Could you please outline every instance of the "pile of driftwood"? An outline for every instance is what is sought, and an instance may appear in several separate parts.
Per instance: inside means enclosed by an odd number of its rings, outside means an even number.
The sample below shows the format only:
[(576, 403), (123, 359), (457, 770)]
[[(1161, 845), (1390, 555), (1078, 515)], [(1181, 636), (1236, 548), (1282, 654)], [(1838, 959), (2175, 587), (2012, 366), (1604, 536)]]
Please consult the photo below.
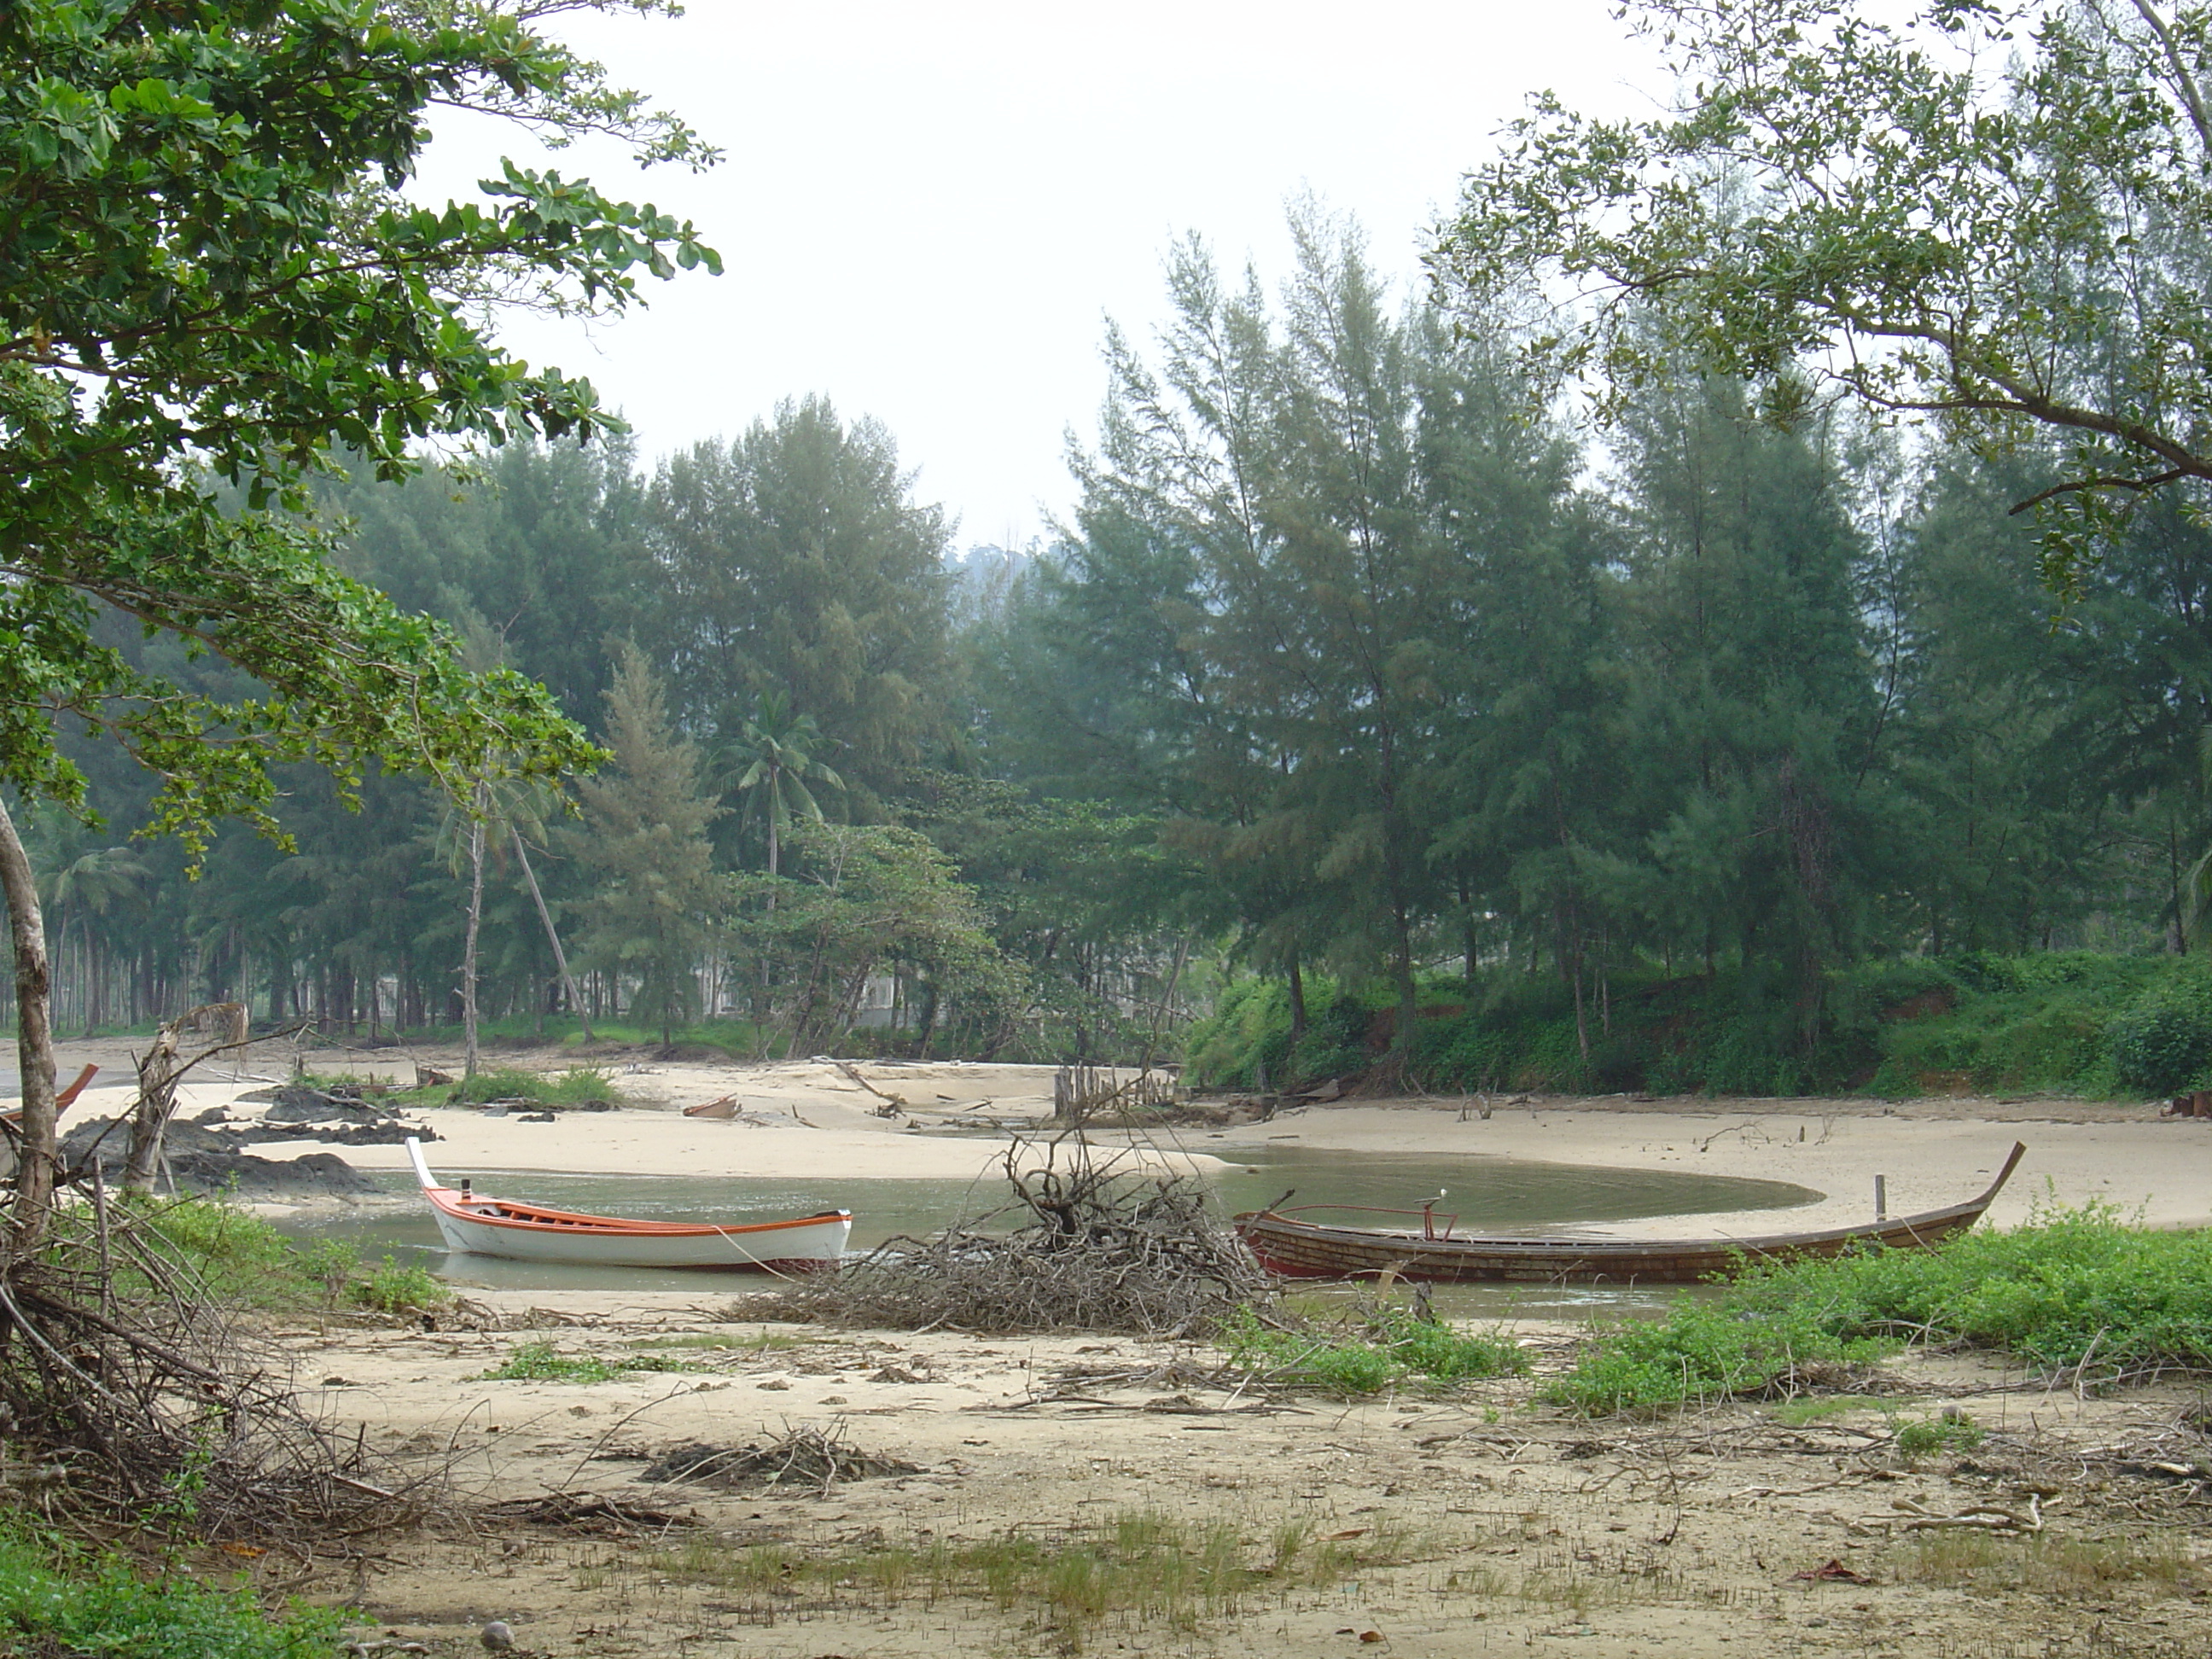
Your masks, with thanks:
[(0, 1432), (10, 1455), (1, 1478), (49, 1510), (133, 1527), (164, 1522), (196, 1538), (310, 1540), (412, 1519), (428, 1488), (375, 1467), (362, 1441), (341, 1437), (298, 1407), (287, 1370), (236, 1311), (212, 1295), (163, 1230), (165, 1207), (143, 1200), (123, 1203), (95, 1184), (82, 1203), (57, 1209), (50, 1235), (38, 1248), (0, 1254)]
[(856, 1327), (918, 1331), (942, 1328), (994, 1335), (1081, 1331), (1180, 1337), (1202, 1330), (1242, 1305), (1263, 1304), (1271, 1295), (1266, 1276), (1212, 1208), (1200, 1179), (1144, 1164), (1132, 1150), (1104, 1152), (1071, 1137), (1041, 1142), (1017, 1141), (1003, 1160), (1015, 1201), (923, 1239), (896, 1238), (841, 1272), (800, 1279), (748, 1311)]
[(1073, 1064), (1059, 1067), (1054, 1077), (1054, 1120), (1062, 1126), (1075, 1126), (1104, 1118), (1122, 1121), (1139, 1120), (1174, 1110), (1181, 1102), (1174, 1074), (1146, 1066), (1124, 1078), (1111, 1068)]
[(637, 1477), (651, 1483), (680, 1481), (730, 1491), (745, 1491), (781, 1485), (808, 1488), (827, 1497), (839, 1482), (921, 1472), (918, 1464), (861, 1452), (835, 1431), (801, 1425), (766, 1445), (751, 1443), (741, 1447), (688, 1442), (665, 1448)]

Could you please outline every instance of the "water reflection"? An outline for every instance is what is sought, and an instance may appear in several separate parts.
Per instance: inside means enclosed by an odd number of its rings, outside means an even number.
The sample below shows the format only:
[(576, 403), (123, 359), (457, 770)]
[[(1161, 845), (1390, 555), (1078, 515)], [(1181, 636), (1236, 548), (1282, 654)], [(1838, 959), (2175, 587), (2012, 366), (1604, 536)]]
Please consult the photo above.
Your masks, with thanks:
[[(1659, 1216), (1786, 1207), (1817, 1201), (1820, 1194), (1787, 1183), (1677, 1172), (1609, 1170), (1474, 1157), (1424, 1157), (1273, 1146), (1219, 1175), (1216, 1188), (1225, 1211), (1259, 1208), (1295, 1188), (1295, 1204), (1409, 1208), (1443, 1192), (1437, 1216), (1455, 1216), (1461, 1231), (1497, 1232), (1617, 1224)], [(896, 1236), (927, 1233), (958, 1215), (976, 1215), (1004, 1201), (1004, 1182), (994, 1175), (976, 1180), (783, 1180), (471, 1171), (479, 1190), (565, 1208), (651, 1219), (715, 1218), (763, 1220), (843, 1206), (855, 1211), (853, 1247), (864, 1250)], [(412, 1178), (382, 1172), (374, 1176), (395, 1200), (337, 1214), (294, 1217), (279, 1224), (295, 1235), (347, 1240), (372, 1259), (390, 1253), (464, 1284), (516, 1289), (685, 1290), (710, 1294), (744, 1287), (745, 1279), (667, 1271), (553, 1266), (447, 1253), (426, 1209), (412, 1200)], [(1438, 1306), (1457, 1316), (1560, 1318), (1662, 1304), (1668, 1291), (1596, 1286), (1437, 1286)]]

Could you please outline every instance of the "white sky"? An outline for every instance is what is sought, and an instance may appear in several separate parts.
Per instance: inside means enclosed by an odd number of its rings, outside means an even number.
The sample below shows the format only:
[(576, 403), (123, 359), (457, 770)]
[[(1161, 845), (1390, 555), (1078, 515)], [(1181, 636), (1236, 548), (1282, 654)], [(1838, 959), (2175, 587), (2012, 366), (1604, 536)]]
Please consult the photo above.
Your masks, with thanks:
[[(1129, 0), (1110, 8), (968, 0), (821, 0), (776, 6), (697, 0), (680, 21), (555, 20), (623, 83), (681, 112), (728, 157), (705, 175), (665, 167), (641, 174), (613, 151), (578, 147), (550, 165), (695, 221), (726, 260), (726, 275), (647, 283), (652, 308), (612, 325), (515, 318), (501, 335), (521, 356), (588, 376), (634, 423), (647, 456), (738, 430), (783, 397), (824, 392), (848, 417), (872, 413), (895, 434), (921, 500), (944, 502), (960, 521), (956, 544), (1024, 544), (1071, 503), (1063, 434), (1091, 434), (1105, 384), (1098, 352), (1109, 316), (1144, 339), (1163, 313), (1162, 258), (1171, 238), (1195, 229), (1231, 268), (1255, 258), (1271, 284), (1285, 273), (1284, 204), (1305, 188), (1363, 222), (1377, 268), (1413, 282), (1424, 230), (1532, 91), (1548, 87), (1583, 110), (1645, 113), (1664, 88), (1650, 44), (1626, 40), (1607, 0), (1553, 0), (1540, 5), (1376, 0), (1358, 6), (1300, 0)], [(454, 123), (433, 149), (425, 182), (441, 193), (465, 191), (505, 153), (532, 160), (522, 134)]]

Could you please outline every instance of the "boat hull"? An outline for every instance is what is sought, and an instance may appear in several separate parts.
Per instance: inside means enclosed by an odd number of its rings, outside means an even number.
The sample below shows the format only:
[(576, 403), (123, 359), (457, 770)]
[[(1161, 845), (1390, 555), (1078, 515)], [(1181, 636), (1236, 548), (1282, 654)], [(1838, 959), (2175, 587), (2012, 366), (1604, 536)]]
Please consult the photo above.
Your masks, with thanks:
[(1335, 1279), (1381, 1276), (1442, 1282), (1555, 1282), (1566, 1280), (1662, 1283), (1695, 1282), (1739, 1270), (1748, 1261), (1840, 1255), (1854, 1247), (1917, 1248), (1936, 1243), (1973, 1224), (1976, 1215), (1936, 1224), (1920, 1219), (1911, 1227), (1856, 1230), (1833, 1239), (1705, 1240), (1631, 1244), (1590, 1241), (1482, 1239), (1425, 1240), (1415, 1235), (1379, 1234), (1370, 1230), (1333, 1228), (1257, 1215), (1237, 1217), (1237, 1229), (1261, 1265), (1281, 1276)]
[(842, 1259), (849, 1237), (852, 1213), (842, 1211), (764, 1223), (727, 1224), (641, 1221), (506, 1201), (445, 1188), (427, 1169), (417, 1140), (406, 1143), (440, 1234), (452, 1252), (561, 1265), (797, 1273), (835, 1268)]
[(1416, 1232), (1332, 1226), (1266, 1211), (1235, 1216), (1232, 1224), (1261, 1265), (1279, 1276), (1300, 1278), (1348, 1279), (1382, 1276), (1436, 1282), (1532, 1282), (1687, 1283), (1733, 1274), (1756, 1262), (1837, 1256), (1857, 1249), (1927, 1249), (1969, 1229), (1981, 1218), (2016, 1167), (2026, 1149), (2017, 1145), (1989, 1190), (1968, 1203), (1856, 1227), (1758, 1237), (1662, 1241), (1430, 1237)]
[(463, 1213), (456, 1194), (452, 1207), (434, 1204), (434, 1217), (447, 1248), (454, 1252), (563, 1265), (802, 1273), (834, 1267), (844, 1255), (852, 1224), (848, 1212), (744, 1228), (701, 1227), (672, 1234), (627, 1234), (559, 1223), (501, 1219)]

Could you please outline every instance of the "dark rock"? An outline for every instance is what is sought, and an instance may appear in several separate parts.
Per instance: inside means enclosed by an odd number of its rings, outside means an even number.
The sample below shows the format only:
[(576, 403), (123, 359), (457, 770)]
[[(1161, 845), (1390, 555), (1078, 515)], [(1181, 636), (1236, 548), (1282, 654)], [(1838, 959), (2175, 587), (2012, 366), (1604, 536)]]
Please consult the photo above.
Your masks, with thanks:
[(304, 1123), (334, 1121), (364, 1123), (381, 1121), (387, 1115), (381, 1109), (363, 1103), (357, 1095), (321, 1091), (300, 1085), (289, 1085), (276, 1092), (276, 1097), (264, 1116), (270, 1122)]
[(239, 1152), (225, 1156), (194, 1153), (168, 1158), (170, 1170), (179, 1188), (216, 1196), (230, 1194), (243, 1198), (280, 1200), (303, 1198), (356, 1195), (377, 1191), (373, 1181), (335, 1154), (322, 1152), (292, 1160), (271, 1160)]
[[(219, 1133), (191, 1123), (172, 1121), (164, 1135), (164, 1159), (179, 1190), (219, 1196), (228, 1194), (258, 1200), (349, 1195), (376, 1191), (374, 1182), (333, 1153), (313, 1153), (295, 1160), (266, 1159), (239, 1151), (240, 1136)], [(109, 1179), (118, 1178), (128, 1153), (129, 1124), (116, 1119), (92, 1119), (77, 1124), (62, 1143), (64, 1163), (71, 1169), (88, 1169), (95, 1162)]]
[(234, 1140), (241, 1145), (275, 1141), (309, 1141), (349, 1146), (402, 1145), (410, 1137), (428, 1143), (441, 1138), (433, 1127), (394, 1118), (379, 1118), (370, 1121), (298, 1126), (283, 1124), (242, 1125), (231, 1132)]

